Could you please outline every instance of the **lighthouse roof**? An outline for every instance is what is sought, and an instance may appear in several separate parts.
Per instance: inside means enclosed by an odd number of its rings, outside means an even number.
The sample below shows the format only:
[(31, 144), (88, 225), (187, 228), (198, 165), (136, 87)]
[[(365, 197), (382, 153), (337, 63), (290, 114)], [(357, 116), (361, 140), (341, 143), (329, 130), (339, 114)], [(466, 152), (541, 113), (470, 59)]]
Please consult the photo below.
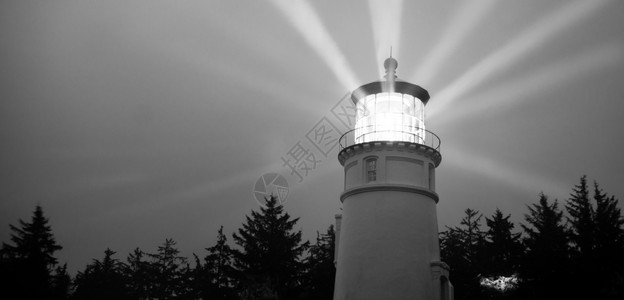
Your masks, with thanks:
[(361, 86), (352, 92), (351, 98), (356, 105), (359, 100), (371, 94), (376, 94), (385, 92), (407, 94), (415, 97), (421, 100), (426, 105), (430, 97), (428, 91), (417, 85), (408, 82), (397, 80), (389, 80), (387, 81), (376, 81)]
[(398, 61), (391, 56), (384, 61), (384, 67), (386, 71), (385, 81), (376, 81), (361, 86), (353, 91), (351, 98), (356, 105), (359, 100), (371, 94), (386, 93), (396, 93), (407, 94), (420, 99), (422, 103), (426, 105), (430, 97), (428, 91), (417, 85), (396, 79), (396, 70), (398, 67)]

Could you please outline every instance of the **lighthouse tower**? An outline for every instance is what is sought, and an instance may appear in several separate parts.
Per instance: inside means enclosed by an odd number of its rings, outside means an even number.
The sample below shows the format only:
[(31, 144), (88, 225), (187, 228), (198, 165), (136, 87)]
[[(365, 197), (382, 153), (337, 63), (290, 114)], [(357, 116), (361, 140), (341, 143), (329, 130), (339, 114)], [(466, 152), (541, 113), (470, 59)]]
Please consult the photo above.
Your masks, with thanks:
[(351, 97), (357, 108), (355, 128), (341, 137), (340, 144), (339, 161), (344, 168), (344, 191), (340, 197), (343, 207), (342, 215), (337, 215), (337, 270), (335, 284), (334, 300), (395, 299), (452, 299), (452, 287), (448, 279), (448, 266), (440, 261), (436, 207), (439, 198), (435, 190), (435, 169), (441, 162), (440, 139), (433, 133), (425, 129), (424, 108), (429, 99), (429, 93), (420, 86), (398, 80), (394, 74), (399, 63), (392, 57), (383, 62), (386, 70), (385, 80), (366, 84), (354, 90)]

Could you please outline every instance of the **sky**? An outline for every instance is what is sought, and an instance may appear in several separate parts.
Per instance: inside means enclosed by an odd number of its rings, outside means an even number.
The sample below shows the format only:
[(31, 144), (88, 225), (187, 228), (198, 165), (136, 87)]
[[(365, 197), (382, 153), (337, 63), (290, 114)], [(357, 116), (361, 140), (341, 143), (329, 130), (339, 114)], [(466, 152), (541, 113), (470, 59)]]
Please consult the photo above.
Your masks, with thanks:
[[(287, 180), (288, 195), (284, 206), (308, 241), (325, 231), (341, 208), (339, 197), (343, 187), (343, 170), (337, 159), (336, 134), (351, 130), (348, 94), (358, 86), (381, 79), (383, 60), (391, 54), (399, 63), (397, 77), (426, 88), (432, 97), (426, 107), (426, 128), (440, 136), (442, 161), (436, 172), (439, 228), (457, 225), (467, 207), (489, 216), (498, 208), (520, 223), (528, 205), (537, 201), (540, 191), (563, 202), (584, 173), (610, 194), (624, 201), (623, 114), (624, 110), (624, 2), (615, 0), (447, 1), (64, 1), (8, 1), (0, 2), (0, 239), (9, 241), (9, 225), (30, 219), (36, 205), (41, 205), (62, 250), (56, 256), (75, 273), (110, 247), (121, 260), (136, 247), (151, 253), (168, 238), (173, 238), (184, 256), (205, 255), (204, 249), (213, 245), (220, 225), (230, 237), (252, 211), (261, 208), (255, 198), (256, 182), (275, 173)], [(294, 160), (297, 153), (306, 153), (307, 170), (295, 167), (296, 174), (284, 162)], [(316, 140), (320, 129), (330, 132), (323, 144)]]

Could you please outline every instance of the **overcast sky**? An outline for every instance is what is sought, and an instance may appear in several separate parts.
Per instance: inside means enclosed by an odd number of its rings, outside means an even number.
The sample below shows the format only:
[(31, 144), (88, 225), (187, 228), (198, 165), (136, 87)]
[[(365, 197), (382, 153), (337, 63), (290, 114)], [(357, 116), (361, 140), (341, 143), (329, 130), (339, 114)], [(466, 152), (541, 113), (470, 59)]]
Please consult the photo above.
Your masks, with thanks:
[[(210, 1), (15, 1), (0, 2), (0, 191), (0, 238), (7, 242), (10, 224), (29, 219), (37, 203), (43, 206), (58, 242), (65, 248), (56, 255), (75, 273), (110, 246), (123, 259), (135, 246), (152, 253), (167, 238), (175, 239), (184, 255), (199, 254), (213, 244), (220, 224), (228, 234), (239, 228), (247, 214), (260, 207), (252, 195), (256, 181), (265, 173), (280, 173), (288, 180), (289, 191), (286, 211), (298, 218), (306, 239), (314, 239), (316, 231), (325, 231), (339, 212), (343, 178), (336, 147), (314, 148), (310, 133), (322, 126), (343, 132), (349, 129), (340, 113), (345, 104), (343, 98), (351, 89), (380, 78), (382, 63), (392, 45), (399, 78), (423, 86), (432, 95), (427, 109), (427, 127), (442, 139), (442, 162), (437, 171), (439, 228), (457, 225), (466, 208), (476, 209), (488, 216), (498, 207), (518, 222), (540, 192), (564, 201), (583, 173), (598, 181), (606, 192), (624, 200), (624, 159), (622, 153), (624, 133), (624, 2), (620, 1), (390, 1)], [(300, 178), (282, 163), (298, 145), (315, 154), (317, 164)]]

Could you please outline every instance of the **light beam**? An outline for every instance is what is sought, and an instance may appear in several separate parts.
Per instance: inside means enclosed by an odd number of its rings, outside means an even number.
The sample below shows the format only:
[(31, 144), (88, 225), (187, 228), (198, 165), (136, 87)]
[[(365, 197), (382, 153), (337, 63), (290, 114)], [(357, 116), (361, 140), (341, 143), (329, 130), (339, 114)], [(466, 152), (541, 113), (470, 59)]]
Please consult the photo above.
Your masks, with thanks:
[(516, 101), (520, 98), (525, 98), (530, 94), (545, 90), (556, 88), (562, 83), (578, 79), (580, 77), (589, 75), (593, 72), (601, 70), (617, 63), (623, 59), (624, 47), (620, 42), (607, 44), (584, 53), (561, 60), (555, 63), (544, 66), (537, 71), (527, 75), (517, 80), (510, 81), (506, 84), (497, 86), (497, 87), (486, 92), (472, 97), (469, 105), (463, 105), (461, 109), (451, 110), (437, 117), (447, 120), (455, 122), (464, 118), (472, 116), (487, 111), (491, 113), (495, 110), (506, 110), (511, 108), (516, 105), (528, 103), (525, 101)]
[(369, 11), (371, 16), (372, 27), (377, 59), (376, 61), (379, 68), (380, 77), (384, 75), (385, 71), (382, 67), (381, 61), (382, 62), (388, 57), (391, 46), (393, 57), (398, 57), (400, 46), (400, 35), (401, 13), (403, 5), (403, 0), (368, 0)]
[(340, 83), (348, 90), (352, 90), (356, 88), (359, 82), (340, 49), (327, 30), (315, 10), (308, 1), (276, 0), (271, 1), (295, 27), (323, 60), (332, 71)]
[(432, 104), (428, 111), (428, 116), (433, 116), (471, 89), (475, 87), (487, 79), (514, 64), (519, 62), (521, 58), (548, 41), (554, 36), (564, 30), (572, 27), (571, 24), (579, 21), (595, 12), (606, 4), (610, 0), (594, 0), (590, 1), (582, 0), (578, 0), (572, 3), (550, 15), (545, 17), (525, 31), (519, 36), (506, 44), (501, 48), (484, 59), (440, 92)]
[(472, 0), (470, 1), (462, 1), (462, 5), (457, 9), (455, 13), (450, 19), (450, 23), (438, 41), (425, 57), (415, 73), (412, 77), (412, 82), (417, 82), (426, 86), (438, 73), (442, 64), (454, 53), (462, 41), (475, 27), (491, 9), (497, 0)]
[(451, 165), (455, 168), (462, 169), (482, 176), (494, 181), (497, 181), (521, 191), (533, 193), (540, 190), (545, 191), (564, 191), (568, 188), (566, 184), (545, 176), (515, 167), (509, 166), (473, 152), (462, 150), (458, 150), (457, 147), (444, 147), (445, 159), (445, 164)]

